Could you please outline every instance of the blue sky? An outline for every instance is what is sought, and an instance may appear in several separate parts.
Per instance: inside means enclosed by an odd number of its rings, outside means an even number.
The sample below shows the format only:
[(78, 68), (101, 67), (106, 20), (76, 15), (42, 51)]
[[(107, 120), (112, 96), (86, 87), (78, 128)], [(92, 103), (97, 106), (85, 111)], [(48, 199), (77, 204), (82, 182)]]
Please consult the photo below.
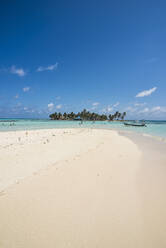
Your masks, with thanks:
[(113, 1), (99, 0), (69, 1), (65, 0), (57, 1), (34, 1), (13, 1), (7, 0), (0, 3), (0, 91), (0, 117), (31, 117), (44, 118), (54, 111), (79, 111), (85, 108), (92, 111), (103, 112), (108, 114), (117, 111), (127, 111), (127, 118), (166, 119), (166, 27), (166, 1), (132, 0), (119, 0)]

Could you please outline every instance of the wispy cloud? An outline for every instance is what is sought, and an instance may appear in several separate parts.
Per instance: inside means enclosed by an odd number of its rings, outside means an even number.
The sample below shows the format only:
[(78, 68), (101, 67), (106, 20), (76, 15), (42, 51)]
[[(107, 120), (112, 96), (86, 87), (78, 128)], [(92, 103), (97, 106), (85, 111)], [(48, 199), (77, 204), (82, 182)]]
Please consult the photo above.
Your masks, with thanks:
[(145, 90), (137, 94), (136, 97), (143, 97), (151, 95), (151, 94), (157, 90), (157, 87), (154, 87), (148, 90)]
[(54, 104), (52, 102), (47, 105), (48, 106), (48, 110), (51, 111), (53, 110), (54, 106)]
[(61, 109), (62, 108), (62, 104), (58, 104), (60, 105), (56, 105), (56, 109)]
[(139, 107), (146, 105), (145, 101), (144, 103), (135, 103), (134, 106)]
[(27, 113), (35, 113), (37, 111), (35, 109), (27, 107), (24, 107), (23, 110)]
[(100, 103), (98, 102), (94, 102), (93, 104), (92, 102), (92, 106), (93, 107), (89, 108), (89, 112), (90, 111), (96, 110)]
[(102, 109), (102, 112), (107, 113), (109, 113), (113, 111), (113, 106), (112, 108), (109, 104), (108, 106)]
[(136, 112), (138, 109), (134, 107), (130, 106), (129, 105), (126, 109), (125, 107), (125, 111), (132, 113)]
[(143, 108), (145, 109), (139, 111), (139, 115), (140, 114), (148, 113), (150, 110), (150, 109), (146, 107), (147, 108)]
[(113, 109), (116, 109), (117, 105), (118, 107), (120, 103), (118, 102), (114, 103), (116, 104), (108, 105), (102, 109), (102, 112), (107, 113), (109, 113), (115, 110)]
[(118, 102), (114, 104), (113, 107), (117, 107), (120, 103)]
[(139, 118), (143, 119), (141, 118), (156, 119), (156, 118), (159, 119), (165, 119), (166, 117), (166, 106), (160, 106), (148, 107), (150, 106), (142, 108), (140, 107), (144, 107), (140, 105), (138, 106), (128, 106), (128, 107), (124, 109), (130, 117), (135, 118)]
[(23, 68), (15, 68), (17, 67), (13, 65), (10, 69), (10, 73), (15, 74), (21, 77), (25, 76), (26, 74), (26, 73)]
[(163, 114), (164, 113), (165, 115), (166, 111), (166, 107), (164, 106), (154, 106), (156, 107), (148, 108), (144, 108), (144, 109), (139, 111), (138, 114), (149, 114), (154, 116), (154, 117), (158, 115), (159, 114)]
[(99, 102), (95, 102), (91, 104), (93, 105), (91, 106), (98, 106), (99, 104)]
[(159, 106), (155, 106), (157, 107), (154, 107), (150, 110), (153, 112), (155, 112), (158, 111), (156, 112), (161, 111), (164, 110)]
[(58, 65), (57, 61), (55, 64), (51, 65), (50, 65), (46, 67), (41, 66), (37, 68), (37, 72), (48, 71), (52, 71), (57, 69)]
[(30, 89), (30, 87), (26, 86), (28, 87), (24, 87), (23, 90), (23, 92), (28, 92)]

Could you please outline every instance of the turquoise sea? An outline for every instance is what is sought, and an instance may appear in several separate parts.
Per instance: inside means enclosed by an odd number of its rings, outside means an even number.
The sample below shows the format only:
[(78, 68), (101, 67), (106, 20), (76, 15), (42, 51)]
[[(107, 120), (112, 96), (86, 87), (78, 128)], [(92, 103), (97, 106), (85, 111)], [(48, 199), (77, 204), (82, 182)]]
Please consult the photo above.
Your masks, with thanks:
[(124, 130), (138, 132), (148, 134), (153, 136), (157, 136), (161, 137), (166, 138), (166, 121), (146, 121), (146, 123), (147, 127), (127, 127), (121, 122), (96, 121), (96, 122), (87, 121), (82, 124), (78, 121), (53, 121), (45, 119), (2, 119), (1, 117), (0, 122), (0, 131), (6, 131), (27, 130), (43, 129), (60, 128), (81, 128), (96, 128), (111, 129)]

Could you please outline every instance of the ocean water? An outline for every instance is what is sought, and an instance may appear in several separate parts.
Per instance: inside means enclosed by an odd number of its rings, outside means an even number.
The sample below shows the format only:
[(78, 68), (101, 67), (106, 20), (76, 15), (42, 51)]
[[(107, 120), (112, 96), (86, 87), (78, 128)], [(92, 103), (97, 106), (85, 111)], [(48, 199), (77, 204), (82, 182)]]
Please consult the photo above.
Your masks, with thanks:
[(123, 126), (125, 125), (121, 122), (117, 122), (99, 121), (93, 122), (89, 121), (85, 122), (84, 121), (82, 125), (79, 121), (53, 121), (45, 119), (0, 119), (0, 132), (6, 131), (27, 130), (43, 129), (62, 128), (93, 128), (114, 129), (119, 130), (123, 130), (132, 131), (159, 137), (166, 138), (166, 121), (146, 121), (146, 123), (147, 127), (131, 127)]

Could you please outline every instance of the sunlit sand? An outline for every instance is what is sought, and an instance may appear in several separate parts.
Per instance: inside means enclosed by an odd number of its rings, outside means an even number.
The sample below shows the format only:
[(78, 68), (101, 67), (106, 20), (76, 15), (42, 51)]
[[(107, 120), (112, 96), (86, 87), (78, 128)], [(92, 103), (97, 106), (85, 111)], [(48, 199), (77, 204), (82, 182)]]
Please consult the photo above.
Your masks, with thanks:
[(165, 231), (166, 227), (166, 182), (165, 178), (166, 172), (166, 158), (164, 154), (160, 155), (155, 146), (148, 148), (148, 144), (141, 149), (141, 142), (136, 139), (119, 134), (115, 131), (86, 129), (60, 129), (58, 130), (50, 130), (22, 131), (7, 133), (0, 133), (1, 144), (0, 149), (0, 221), (0, 247), (5, 248), (56, 248), (73, 247), (77, 248), (88, 247), (140, 248), (144, 247), (149, 248), (166, 247)]

